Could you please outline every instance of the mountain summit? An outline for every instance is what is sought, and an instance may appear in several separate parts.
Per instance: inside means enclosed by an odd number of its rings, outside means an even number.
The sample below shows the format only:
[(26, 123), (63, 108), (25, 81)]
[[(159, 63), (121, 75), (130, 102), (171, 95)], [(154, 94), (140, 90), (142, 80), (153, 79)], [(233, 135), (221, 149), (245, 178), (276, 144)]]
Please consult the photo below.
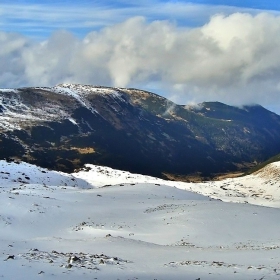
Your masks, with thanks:
[(230, 106), (217, 102), (206, 102), (194, 107), (178, 105), (165, 98), (153, 93), (136, 89), (116, 88), (74, 84), (62, 84), (52, 87), (35, 87), (0, 90), (0, 159), (15, 158), (44, 167), (70, 172), (81, 167), (87, 162), (159, 177), (196, 174), (206, 177), (216, 174), (241, 170), (253, 164), (264, 160), (280, 152), (280, 116), (269, 111), (259, 105), (240, 108)]

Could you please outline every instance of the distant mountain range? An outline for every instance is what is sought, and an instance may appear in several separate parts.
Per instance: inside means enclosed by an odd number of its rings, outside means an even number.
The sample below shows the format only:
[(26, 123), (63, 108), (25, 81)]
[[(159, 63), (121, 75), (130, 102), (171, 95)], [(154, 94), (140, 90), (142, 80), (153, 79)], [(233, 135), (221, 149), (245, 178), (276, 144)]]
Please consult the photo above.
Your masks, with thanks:
[(81, 167), (86, 163), (96, 164), (153, 176), (173, 178), (196, 175), (210, 177), (218, 173), (234, 172), (245, 169), (280, 153), (280, 116), (267, 110), (259, 105), (240, 108), (230, 106), (217, 102), (206, 102), (193, 107), (178, 105), (156, 94), (136, 89), (114, 88), (95, 86), (68, 84), (63, 84), (53, 87), (36, 87), (0, 90), (0, 159), (20, 159), (44, 167), (69, 172)]

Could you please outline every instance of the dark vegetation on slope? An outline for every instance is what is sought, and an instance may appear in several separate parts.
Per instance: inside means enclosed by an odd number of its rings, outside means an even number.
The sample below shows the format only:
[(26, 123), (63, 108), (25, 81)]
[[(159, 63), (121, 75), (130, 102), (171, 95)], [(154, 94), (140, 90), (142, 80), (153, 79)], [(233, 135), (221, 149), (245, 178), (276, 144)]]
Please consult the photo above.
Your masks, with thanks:
[[(77, 86), (81, 96), (96, 112), (86, 106), (73, 97), (56, 93), (50, 88), (29, 88), (19, 89), (18, 93), (3, 94), (6, 103), (18, 100), (27, 107), (31, 113), (39, 108), (45, 114), (51, 113), (52, 108), (65, 113), (50, 120), (37, 118), (36, 120), (26, 121), (21, 124), (21, 129), (9, 130), (1, 129), (0, 134), (0, 158), (16, 158), (45, 167), (70, 172), (88, 163), (103, 165), (139, 173), (162, 177), (170, 175), (181, 175), (185, 176), (194, 175), (209, 178), (219, 173), (242, 171), (255, 164), (263, 161), (280, 152), (280, 117), (260, 106), (247, 106), (241, 109), (216, 102), (206, 102), (195, 108), (190, 108), (175, 104), (159, 95), (135, 89), (114, 89), (106, 88), (110, 92), (98, 93), (97, 89), (102, 90), (102, 87), (92, 87), (90, 92), (83, 93), (83, 87)], [(0, 117), (4, 115), (7, 109), (3, 105), (0, 109)], [(14, 110), (20, 113), (20, 109), (15, 106)], [(118, 96), (113, 94), (117, 92)]]

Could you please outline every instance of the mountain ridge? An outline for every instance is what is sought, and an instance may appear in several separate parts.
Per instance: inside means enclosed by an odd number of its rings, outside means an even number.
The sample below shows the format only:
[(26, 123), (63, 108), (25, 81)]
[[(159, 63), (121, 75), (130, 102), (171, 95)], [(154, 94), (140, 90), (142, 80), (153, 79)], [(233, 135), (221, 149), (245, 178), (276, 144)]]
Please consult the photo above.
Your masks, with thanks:
[(70, 172), (86, 163), (90, 163), (104, 165), (133, 172), (162, 177), (166, 174), (176, 174), (181, 175), (198, 174), (205, 178), (217, 173), (222, 173), (242, 170), (246, 167), (262, 161), (280, 152), (280, 116), (267, 110), (260, 106), (247, 106), (242, 109), (216, 102), (203, 102), (199, 108), (176, 104), (160, 95), (137, 89), (116, 88), (97, 86), (73, 84), (61, 84), (53, 87), (34, 87), (0, 90), (0, 140), (2, 144), (0, 150), (0, 158), (16, 158), (45, 167)]

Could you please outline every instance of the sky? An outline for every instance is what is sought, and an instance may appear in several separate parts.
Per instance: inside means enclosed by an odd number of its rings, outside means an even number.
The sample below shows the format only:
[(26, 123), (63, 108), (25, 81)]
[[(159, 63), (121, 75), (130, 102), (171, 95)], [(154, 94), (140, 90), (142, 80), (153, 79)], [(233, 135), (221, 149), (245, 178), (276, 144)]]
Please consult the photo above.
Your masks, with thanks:
[(30, 86), (52, 86), (62, 83), (75, 83), (121, 87), (132, 87), (151, 91), (166, 97), (179, 104), (192, 104), (207, 101), (217, 101), (236, 106), (259, 104), (280, 115), (280, 1), (222, 1), (216, 0), (204, 1), (140, 0), (134, 3), (127, 0), (112, 1), (108, 0), (101, 1), (85, 0), (76, 1), (64, 0), (51, 1), (29, 0), (0, 0), (0, 88), (14, 88)]

